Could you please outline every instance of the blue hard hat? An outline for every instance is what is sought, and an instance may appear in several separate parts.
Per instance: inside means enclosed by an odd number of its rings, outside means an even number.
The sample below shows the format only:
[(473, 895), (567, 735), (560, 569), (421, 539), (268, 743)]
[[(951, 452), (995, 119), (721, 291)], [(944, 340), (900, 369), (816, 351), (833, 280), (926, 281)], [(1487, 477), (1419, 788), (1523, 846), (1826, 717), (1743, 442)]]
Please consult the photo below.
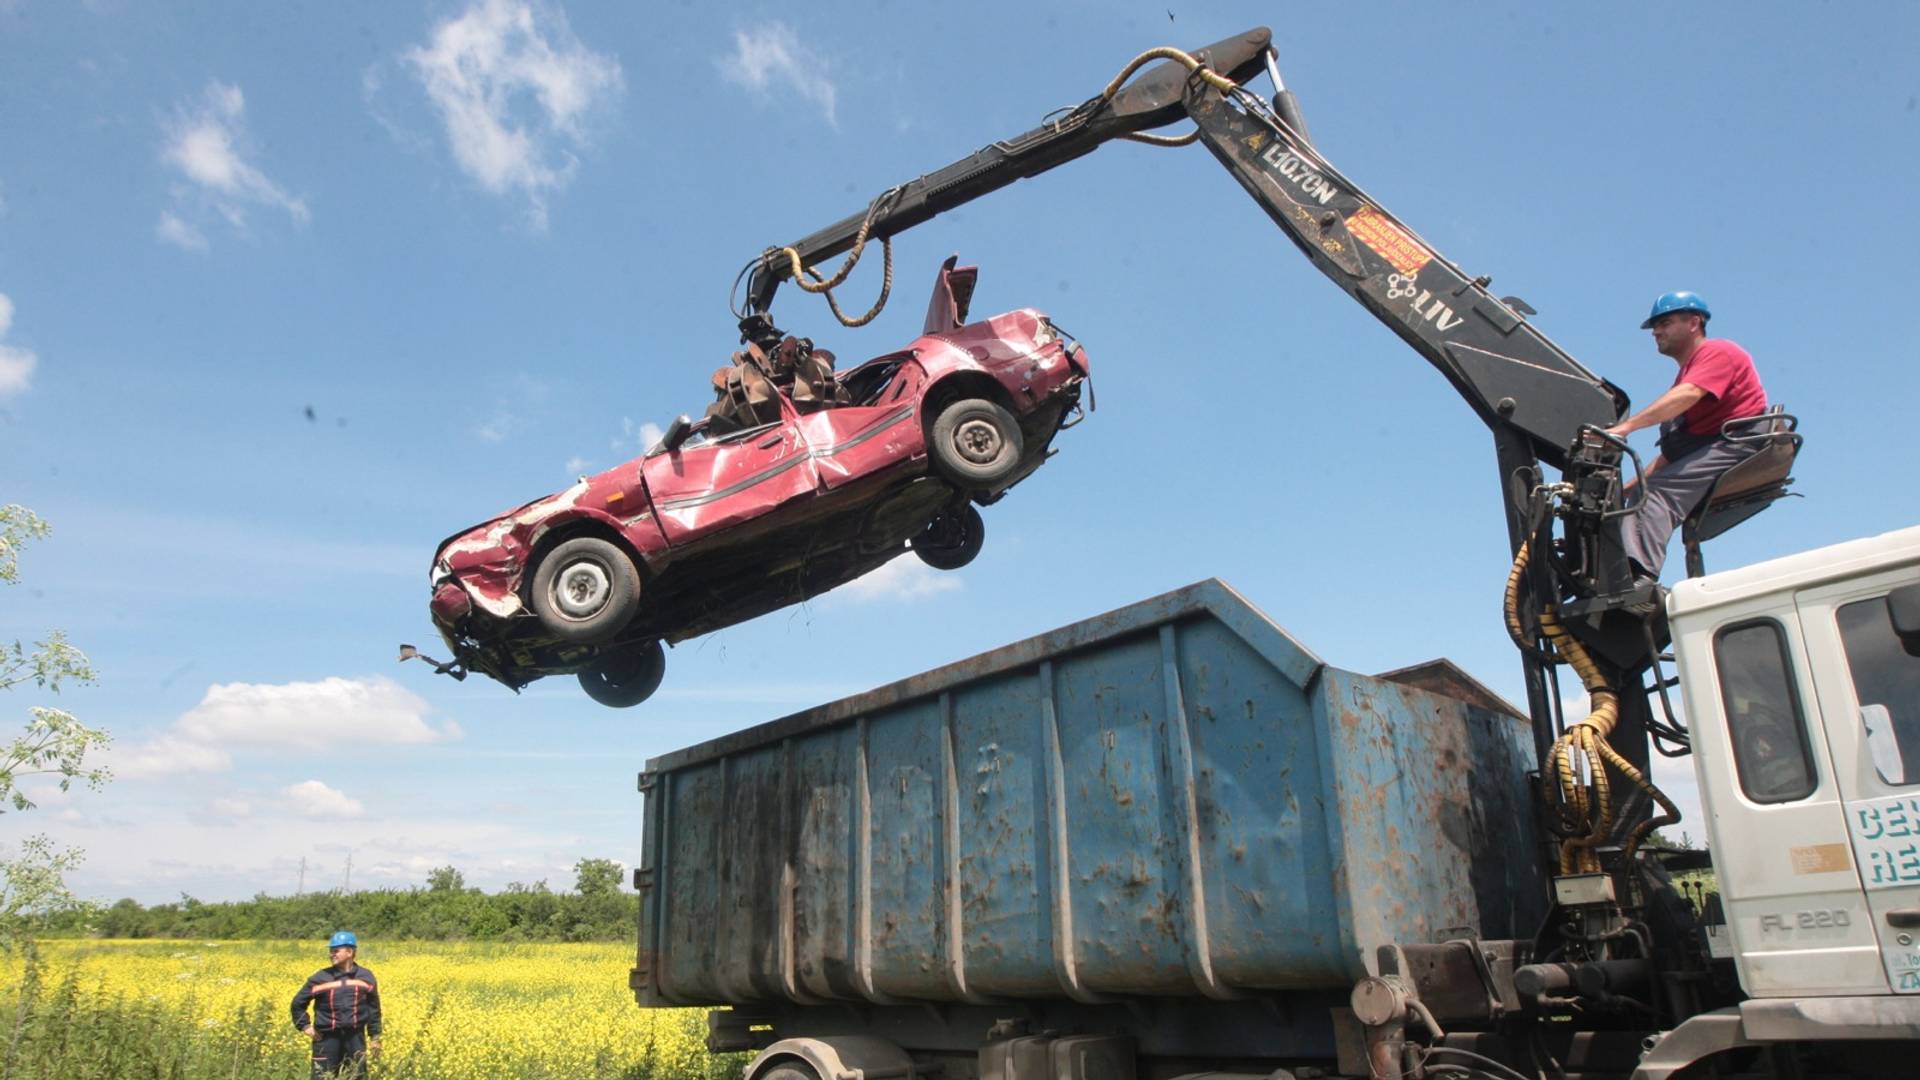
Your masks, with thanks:
[(357, 938), (352, 932), (341, 931), (333, 934), (328, 943), (329, 950), (345, 946), (357, 949)]
[(1693, 292), (1685, 291), (1675, 291), (1664, 294), (1656, 300), (1647, 319), (1641, 324), (1641, 329), (1650, 329), (1654, 321), (1666, 314), (1678, 311), (1691, 311), (1699, 313), (1704, 321), (1711, 318), (1711, 312), (1705, 300)]

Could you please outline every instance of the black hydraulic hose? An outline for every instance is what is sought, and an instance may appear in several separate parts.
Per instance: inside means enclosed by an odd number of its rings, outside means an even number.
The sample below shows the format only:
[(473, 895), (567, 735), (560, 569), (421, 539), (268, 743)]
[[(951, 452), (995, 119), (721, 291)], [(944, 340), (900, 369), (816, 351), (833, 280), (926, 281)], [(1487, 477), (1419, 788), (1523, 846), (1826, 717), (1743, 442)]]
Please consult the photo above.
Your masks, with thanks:
[(1530, 1080), (1525, 1075), (1491, 1057), (1461, 1048), (1441, 1046), (1428, 1047), (1422, 1056), (1422, 1064), (1428, 1058), (1440, 1054), (1462, 1057), (1480, 1064), (1482, 1070), (1510, 1080)]
[[(1684, 723), (1676, 719), (1667, 690), (1667, 685), (1660, 662), (1660, 654), (1653, 638), (1651, 618), (1642, 622), (1642, 629), (1655, 685), (1666, 722), (1662, 735), (1679, 744), (1680, 750), (1669, 755), (1663, 747), (1658, 747), (1665, 756), (1673, 757), (1678, 756), (1690, 748), (1690, 735)], [(1649, 728), (1653, 729), (1654, 725), (1650, 719)]]

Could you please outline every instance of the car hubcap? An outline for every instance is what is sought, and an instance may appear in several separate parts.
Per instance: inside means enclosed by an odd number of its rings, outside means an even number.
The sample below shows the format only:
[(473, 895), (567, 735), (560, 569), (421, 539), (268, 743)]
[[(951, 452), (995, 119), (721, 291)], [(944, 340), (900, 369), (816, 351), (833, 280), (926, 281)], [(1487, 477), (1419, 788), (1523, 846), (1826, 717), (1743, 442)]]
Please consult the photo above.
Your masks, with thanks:
[(576, 619), (589, 618), (604, 607), (611, 593), (611, 582), (606, 569), (597, 563), (584, 561), (568, 565), (556, 576), (553, 588), (554, 605), (566, 616)]
[(955, 448), (963, 458), (975, 464), (984, 465), (992, 463), (1000, 454), (1004, 444), (998, 427), (988, 420), (973, 419), (963, 423), (955, 430), (954, 439)]

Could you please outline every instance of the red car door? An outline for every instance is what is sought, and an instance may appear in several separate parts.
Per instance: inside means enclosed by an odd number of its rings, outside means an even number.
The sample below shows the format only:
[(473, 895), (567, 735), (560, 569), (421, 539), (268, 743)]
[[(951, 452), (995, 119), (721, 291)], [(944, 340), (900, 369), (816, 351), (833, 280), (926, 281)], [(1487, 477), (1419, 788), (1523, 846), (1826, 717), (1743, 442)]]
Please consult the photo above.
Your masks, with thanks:
[(812, 453), (817, 475), (830, 490), (880, 471), (924, 452), (924, 441), (915, 412), (924, 375), (910, 357), (897, 364), (890, 377), (883, 381), (870, 400), (817, 412), (798, 418), (801, 433)]
[(761, 517), (795, 501), (813, 497), (819, 482), (789, 400), (780, 396), (781, 422), (739, 431), (717, 439), (703, 439), (704, 424), (678, 450), (647, 457), (643, 469), (658, 520), (670, 546), (680, 546)]

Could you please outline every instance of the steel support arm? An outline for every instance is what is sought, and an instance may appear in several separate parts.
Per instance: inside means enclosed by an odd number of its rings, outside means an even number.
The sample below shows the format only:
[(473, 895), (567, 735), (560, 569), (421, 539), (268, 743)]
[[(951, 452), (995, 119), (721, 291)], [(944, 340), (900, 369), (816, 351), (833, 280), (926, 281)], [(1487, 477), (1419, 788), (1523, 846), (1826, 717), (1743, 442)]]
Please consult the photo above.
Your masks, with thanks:
[(1525, 307), (1496, 298), (1486, 289), (1489, 279), (1468, 277), (1328, 163), (1302, 134), (1254, 95), (1240, 90), (1228, 96), (1202, 83), (1189, 83), (1187, 109), (1200, 127), (1201, 141), (1316, 267), (1439, 370), (1489, 427), (1522, 435), (1535, 457), (1563, 470), (1567, 451), (1583, 424), (1610, 425), (1625, 412), (1628, 398), (1616, 388), (1584, 367), (1527, 322)]
[[(1174, 123), (1186, 116), (1186, 69), (1174, 61), (1162, 61), (1107, 100), (1096, 97), (1013, 139), (993, 143), (958, 161), (889, 190), (873, 213), (871, 239), (889, 237), (1019, 180), (1040, 174), (1086, 154), (1113, 139)], [(1258, 28), (1199, 49), (1192, 54), (1213, 69), (1241, 83), (1262, 71), (1271, 36), (1267, 28)], [(849, 251), (869, 215), (865, 209), (790, 245), (808, 267)], [(791, 261), (780, 246), (766, 250), (751, 269), (747, 293), (748, 313), (765, 314), (781, 281), (791, 276)]]

